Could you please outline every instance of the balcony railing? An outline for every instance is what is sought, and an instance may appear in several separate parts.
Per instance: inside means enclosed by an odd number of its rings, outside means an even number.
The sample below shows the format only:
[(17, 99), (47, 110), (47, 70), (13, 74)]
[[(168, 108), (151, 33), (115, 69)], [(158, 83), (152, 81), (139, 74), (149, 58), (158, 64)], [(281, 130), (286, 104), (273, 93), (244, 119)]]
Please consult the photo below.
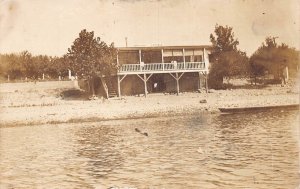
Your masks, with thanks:
[(121, 65), (119, 69), (119, 73), (136, 72), (153, 72), (158, 71), (156, 72), (173, 71), (179, 71), (194, 70), (196, 71), (205, 70), (205, 63), (203, 62), (182, 62), (178, 63), (158, 63), (138, 64), (125, 64)]

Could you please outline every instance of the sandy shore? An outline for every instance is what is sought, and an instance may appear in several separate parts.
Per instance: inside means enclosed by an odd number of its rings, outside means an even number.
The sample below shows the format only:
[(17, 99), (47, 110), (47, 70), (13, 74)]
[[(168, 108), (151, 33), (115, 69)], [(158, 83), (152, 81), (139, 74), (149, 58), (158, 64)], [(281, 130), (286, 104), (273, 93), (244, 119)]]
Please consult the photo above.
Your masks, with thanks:
[[(195, 112), (219, 113), (218, 108), (225, 107), (238, 107), (265, 106), (299, 104), (299, 88), (294, 86), (292, 87), (287, 86), (283, 87), (278, 85), (259, 89), (252, 89), (216, 90), (211, 90), (211, 93), (182, 93), (178, 96), (173, 94), (149, 94), (146, 98), (142, 96), (138, 97), (132, 96), (123, 97), (122, 99), (114, 98), (107, 100), (100, 99), (96, 100), (67, 100), (60, 97), (60, 92), (74, 87), (73, 81), (61, 81), (57, 82), (20, 83), (10, 83), (0, 84), (0, 95), (1, 99), (0, 108), (0, 126), (10, 126), (35, 124), (56, 123), (74, 122), (95, 121), (117, 119), (137, 118), (145, 116), (163, 116), (183, 114), (187, 114)], [(207, 103), (201, 103), (204, 99)]]

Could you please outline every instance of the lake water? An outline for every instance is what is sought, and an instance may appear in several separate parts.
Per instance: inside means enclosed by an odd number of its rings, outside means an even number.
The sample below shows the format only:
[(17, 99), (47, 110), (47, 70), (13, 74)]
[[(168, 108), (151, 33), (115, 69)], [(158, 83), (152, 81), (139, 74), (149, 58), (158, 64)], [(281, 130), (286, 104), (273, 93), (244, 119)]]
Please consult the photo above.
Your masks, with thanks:
[[(91, 123), (46, 125), (2, 128), (0, 130), (1, 143), (0, 156), (0, 188), (152, 188), (258, 188), (265, 189), (298, 188), (300, 179), (299, 152), (299, 115), (297, 111), (289, 111), (287, 112), (272, 112), (225, 115), (215, 114), (209, 115), (197, 114), (181, 116), (149, 118)], [(135, 127), (142, 132), (136, 132)], [(148, 136), (142, 135), (146, 131)]]

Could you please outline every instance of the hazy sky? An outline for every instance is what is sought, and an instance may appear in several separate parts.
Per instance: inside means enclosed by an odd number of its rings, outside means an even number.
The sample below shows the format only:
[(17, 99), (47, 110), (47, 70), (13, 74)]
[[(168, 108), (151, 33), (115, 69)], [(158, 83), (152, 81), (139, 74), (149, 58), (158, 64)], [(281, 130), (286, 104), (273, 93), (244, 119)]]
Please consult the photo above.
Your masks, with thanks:
[(300, 37), (300, 4), (298, 0), (116, 0), (112, 1), (106, 0), (0, 0), (0, 53), (18, 52), (26, 50), (34, 54), (60, 55), (64, 54), (83, 28), (93, 32), (103, 40), (108, 43), (114, 42), (116, 47), (125, 46), (125, 37), (128, 37), (128, 46), (161, 44), (162, 45), (210, 45), (209, 36), (213, 31), (216, 24), (232, 26), (236, 37), (240, 42), (239, 48), (251, 55), (264, 40), (266, 36), (276, 36), (279, 43), (283, 42), (299, 49)]

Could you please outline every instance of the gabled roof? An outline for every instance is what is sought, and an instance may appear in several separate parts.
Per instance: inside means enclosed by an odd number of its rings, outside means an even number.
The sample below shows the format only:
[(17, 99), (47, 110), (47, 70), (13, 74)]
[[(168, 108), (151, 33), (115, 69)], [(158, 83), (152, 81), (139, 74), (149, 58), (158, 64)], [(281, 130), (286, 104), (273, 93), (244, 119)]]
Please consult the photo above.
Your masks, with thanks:
[(118, 47), (116, 48), (120, 51), (127, 51), (144, 50), (157, 50), (166, 49), (171, 50), (181, 49), (179, 50), (186, 49), (202, 49), (204, 48), (209, 50), (213, 48), (212, 47), (211, 45), (192, 45), (188, 46), (146, 46), (130, 47)]

